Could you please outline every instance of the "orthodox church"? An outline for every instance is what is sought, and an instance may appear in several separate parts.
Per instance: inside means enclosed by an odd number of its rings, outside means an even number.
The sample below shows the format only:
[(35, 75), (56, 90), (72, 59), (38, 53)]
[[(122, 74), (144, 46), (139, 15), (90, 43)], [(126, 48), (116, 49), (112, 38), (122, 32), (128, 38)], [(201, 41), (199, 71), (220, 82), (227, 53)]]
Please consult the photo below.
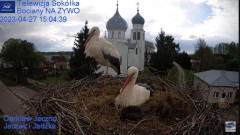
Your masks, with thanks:
[[(121, 73), (126, 75), (128, 67), (133, 66), (137, 67), (139, 71), (143, 71), (144, 69), (144, 62), (145, 42), (145, 32), (143, 28), (144, 26), (145, 21), (143, 17), (139, 14), (139, 9), (137, 6), (137, 11), (136, 15), (132, 18), (132, 24), (131, 35), (129, 39), (126, 39), (125, 34), (126, 30), (128, 29), (128, 25), (126, 21), (122, 18), (118, 10), (118, 5), (117, 3), (117, 8), (115, 14), (108, 20), (106, 25), (107, 31), (108, 34), (105, 33), (105, 38), (109, 41), (116, 47), (119, 52), (120, 56), (120, 61), (121, 67), (120, 65)], [(108, 73), (112, 75), (116, 75), (116, 73), (110, 68), (109, 67)], [(104, 69), (106, 68), (102, 68), (100, 69)]]

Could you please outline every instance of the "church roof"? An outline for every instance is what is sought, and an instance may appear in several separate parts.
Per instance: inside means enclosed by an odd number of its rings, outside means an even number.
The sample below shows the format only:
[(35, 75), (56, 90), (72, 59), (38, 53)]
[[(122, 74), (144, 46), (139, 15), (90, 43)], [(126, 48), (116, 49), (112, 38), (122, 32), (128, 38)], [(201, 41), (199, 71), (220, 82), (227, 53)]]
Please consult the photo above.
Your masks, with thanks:
[(132, 18), (132, 24), (142, 24), (142, 26), (145, 22), (144, 18), (139, 14), (139, 10), (136, 15)]
[(116, 12), (113, 17), (109, 19), (106, 25), (107, 30), (124, 30), (126, 31), (128, 27), (127, 23), (121, 16), (118, 11), (118, 6)]

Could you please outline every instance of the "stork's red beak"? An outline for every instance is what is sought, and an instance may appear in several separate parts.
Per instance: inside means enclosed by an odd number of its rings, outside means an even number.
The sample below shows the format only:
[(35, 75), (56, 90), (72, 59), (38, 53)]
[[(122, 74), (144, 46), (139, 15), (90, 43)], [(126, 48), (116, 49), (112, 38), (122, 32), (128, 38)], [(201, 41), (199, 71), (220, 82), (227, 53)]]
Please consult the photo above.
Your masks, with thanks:
[(120, 92), (119, 95), (121, 95), (125, 88), (132, 79), (132, 76), (128, 76), (125, 82), (123, 87)]
[(84, 44), (84, 47), (86, 47), (86, 45), (93, 36), (95, 34), (91, 33), (90, 33)]

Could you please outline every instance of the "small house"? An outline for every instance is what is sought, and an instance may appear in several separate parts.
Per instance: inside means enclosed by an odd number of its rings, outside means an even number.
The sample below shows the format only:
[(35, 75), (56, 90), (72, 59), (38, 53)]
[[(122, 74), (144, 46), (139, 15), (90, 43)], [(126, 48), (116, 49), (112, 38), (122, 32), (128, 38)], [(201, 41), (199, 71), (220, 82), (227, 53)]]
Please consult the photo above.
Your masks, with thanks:
[(236, 98), (237, 92), (239, 89), (239, 72), (228, 71), (218, 70), (210, 70), (206, 71), (197, 73), (194, 74), (194, 81), (193, 85), (196, 89), (201, 90), (202, 95), (204, 100), (208, 102), (209, 103), (217, 103), (221, 102), (223, 98), (227, 100), (229, 104), (230, 103), (234, 103)]
[(54, 68), (62, 70), (69, 69), (69, 63), (67, 59), (68, 58), (66, 58), (63, 56), (52, 56), (52, 58), (51, 59), (54, 64)]

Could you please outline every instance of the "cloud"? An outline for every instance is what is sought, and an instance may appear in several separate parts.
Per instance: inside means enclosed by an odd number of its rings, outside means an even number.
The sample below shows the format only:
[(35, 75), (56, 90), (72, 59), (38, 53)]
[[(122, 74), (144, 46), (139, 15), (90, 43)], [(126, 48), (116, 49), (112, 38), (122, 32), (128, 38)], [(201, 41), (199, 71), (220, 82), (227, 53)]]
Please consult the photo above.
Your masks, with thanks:
[[(130, 30), (132, 27), (131, 18), (137, 14), (137, 7), (136, 3), (140, 2), (139, 13), (145, 18), (145, 23), (144, 27), (146, 38), (144, 39), (154, 42), (156, 37), (162, 28), (168, 35), (172, 35), (178, 44), (178, 41), (182, 50), (186, 50), (188, 52), (193, 52), (194, 50), (193, 44), (197, 38), (203, 38), (212, 46), (221, 42), (239, 42), (239, 14), (238, 10), (239, 2), (238, 0), (175, 0), (168, 1), (160, 0), (152, 0), (148, 1), (144, 0), (121, 0), (118, 7), (120, 14), (128, 22), (128, 29), (126, 32), (126, 38), (130, 38)], [(116, 1), (110, 0), (93, 0), (89, 1), (85, 0), (80, 0), (80, 14), (65, 14), (68, 19), (67, 23), (43, 23), (39, 22), (31, 23), (4, 23), (0, 24), (0, 44), (10, 38), (17, 38), (26, 39), (34, 43), (40, 51), (71, 51), (73, 46), (75, 35), (82, 30), (82, 29), (87, 19), (89, 28), (97, 25), (100, 29), (102, 38), (105, 34), (107, 21), (113, 16), (116, 10)]]
[(198, 37), (194, 35), (190, 35), (189, 38), (192, 39), (196, 39)]

